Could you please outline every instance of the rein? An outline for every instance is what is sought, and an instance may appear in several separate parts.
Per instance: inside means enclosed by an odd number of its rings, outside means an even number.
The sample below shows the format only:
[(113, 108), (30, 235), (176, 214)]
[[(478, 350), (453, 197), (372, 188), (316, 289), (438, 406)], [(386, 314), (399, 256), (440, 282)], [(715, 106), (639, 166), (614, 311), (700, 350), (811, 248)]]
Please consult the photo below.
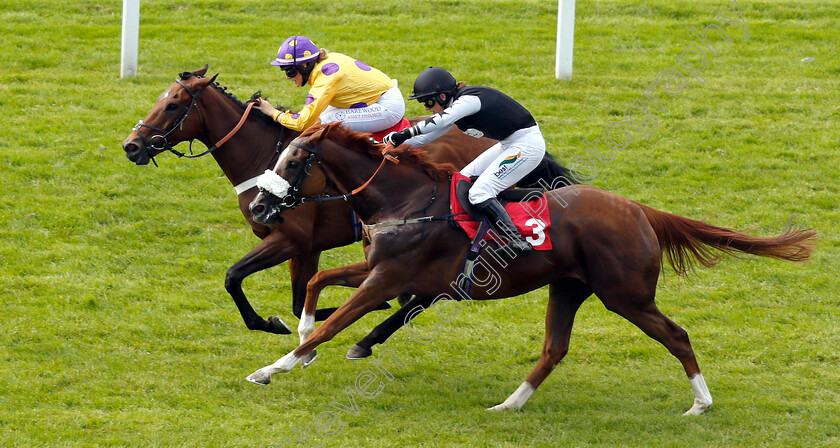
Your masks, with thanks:
[[(299, 174), (291, 188), (292, 193), (283, 199), (282, 205), (291, 208), (304, 203), (315, 202), (321, 203), (326, 201), (342, 199), (346, 202), (353, 196), (364, 190), (374, 179), (388, 161), (396, 164), (400, 163), (399, 159), (388, 151), (386, 146), (382, 151), (383, 158), (380, 164), (368, 180), (362, 185), (348, 193), (332, 196), (322, 196), (298, 198), (294, 196), (299, 190), (304, 179), (308, 174), (313, 160), (318, 164), (330, 182), (336, 183), (317, 157), (317, 150), (313, 147), (293, 141), (289, 145), (311, 153), (305, 163), (304, 169)], [(450, 213), (445, 215), (431, 216), (425, 216), (417, 218), (407, 218), (371, 224), (363, 224), (362, 226), (365, 231), (376, 228), (396, 226), (437, 221), (447, 221), (465, 213)], [(435, 182), (434, 190), (429, 201), (421, 211), (425, 214), (436, 199), (437, 193), (437, 182)], [(287, 203), (286, 198), (292, 198)]]
[[(387, 221), (378, 223), (368, 224), (363, 224), (363, 229), (368, 232), (373, 229), (384, 227), (389, 227), (428, 222), (449, 220), (458, 221), (454, 219), (457, 216), (467, 214), (463, 212), (461, 213), (450, 213), (445, 215), (429, 216), (425, 216), (417, 218), (405, 218), (398, 220)], [(436, 199), (437, 193), (437, 176), (435, 173), (435, 187), (433, 191), (432, 196), (429, 201), (424, 207), (422, 211), (425, 215)]]
[(318, 163), (330, 182), (335, 183), (329, 173), (317, 158), (317, 152), (315, 147), (302, 144), (296, 141), (292, 141), (289, 145), (306, 151), (311, 154), (307, 159), (305, 168), (301, 172), (292, 188), (292, 194), (286, 197), (291, 197), (291, 201), (288, 202), (284, 200), (283, 205), (290, 208), (304, 203), (315, 202), (321, 203), (326, 201), (342, 199), (346, 202), (353, 196), (364, 190), (373, 180), (388, 161), (398, 165), (400, 162), (398, 158), (387, 151), (387, 147), (382, 150), (383, 159), (378, 167), (368, 180), (364, 184), (348, 193), (332, 196), (320, 196), (298, 198), (294, 196), (299, 190), (305, 176), (309, 175), (309, 169), (313, 160)]
[(399, 164), (399, 160), (394, 156), (388, 152), (387, 153), (387, 147), (381, 151), (383, 156), (382, 161), (371, 177), (362, 185), (356, 189), (352, 190), (351, 195), (355, 195), (365, 189), (384, 166), (386, 161), (390, 161), (396, 164)]
[(251, 110), (256, 102), (249, 102), (244, 113), (242, 117), (235, 127), (224, 137), (220, 140), (211, 148), (206, 151), (208, 153), (220, 147), (236, 134), (241, 128), (245, 122), (249, 115)]

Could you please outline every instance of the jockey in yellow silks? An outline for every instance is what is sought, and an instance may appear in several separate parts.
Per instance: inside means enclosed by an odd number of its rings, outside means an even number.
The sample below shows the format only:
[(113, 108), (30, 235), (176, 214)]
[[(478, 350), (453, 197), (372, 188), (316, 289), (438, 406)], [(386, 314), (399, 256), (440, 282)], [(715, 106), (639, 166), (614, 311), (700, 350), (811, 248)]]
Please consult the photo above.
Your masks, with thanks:
[(298, 86), (311, 85), (305, 105), (299, 112), (283, 111), (278, 110), (265, 100), (260, 101), (258, 108), (278, 122), (291, 129), (301, 131), (320, 120), (324, 123), (341, 121), (352, 131), (372, 133), (386, 130), (400, 122), (405, 112), (405, 102), (397, 86), (396, 82), (379, 70), (345, 55), (320, 49), (304, 36), (291, 36), (283, 42), (272, 65), (279, 66), (285, 73), (286, 77)]

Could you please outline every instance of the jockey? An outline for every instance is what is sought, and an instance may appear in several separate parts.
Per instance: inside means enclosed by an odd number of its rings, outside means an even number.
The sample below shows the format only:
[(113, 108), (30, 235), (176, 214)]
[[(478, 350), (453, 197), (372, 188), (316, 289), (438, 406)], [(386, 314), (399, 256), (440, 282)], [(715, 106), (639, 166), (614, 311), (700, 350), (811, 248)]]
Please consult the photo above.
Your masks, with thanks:
[(285, 73), (286, 77), (299, 87), (311, 84), (305, 107), (298, 112), (282, 111), (275, 108), (266, 100), (261, 100), (258, 105), (259, 110), (290, 129), (302, 131), (320, 120), (324, 123), (343, 121), (346, 126), (353, 131), (371, 133), (387, 130), (401, 121), (405, 112), (405, 102), (397, 86), (396, 82), (380, 71), (341, 53), (329, 53), (324, 49), (320, 49), (305, 36), (291, 36), (282, 43), (275, 60), (270, 65), (279, 66)]
[(479, 177), (469, 191), (469, 202), (474, 205), (509, 239), (514, 250), (522, 255), (529, 255), (532, 247), (518, 232), (509, 215), (496, 198), (500, 192), (514, 185), (535, 168), (544, 157), (546, 149), (545, 141), (533, 116), (515, 100), (497, 90), (488, 87), (468, 86), (464, 82), (458, 83), (447, 70), (430, 66), (417, 77), (412, 94), (408, 99), (416, 99), (435, 115), (405, 130), (388, 134), (384, 141), (395, 146), (405, 143), (415, 146), (421, 146), (441, 136), (454, 126), (474, 137), (488, 137), (499, 141), (461, 170), (462, 175)]

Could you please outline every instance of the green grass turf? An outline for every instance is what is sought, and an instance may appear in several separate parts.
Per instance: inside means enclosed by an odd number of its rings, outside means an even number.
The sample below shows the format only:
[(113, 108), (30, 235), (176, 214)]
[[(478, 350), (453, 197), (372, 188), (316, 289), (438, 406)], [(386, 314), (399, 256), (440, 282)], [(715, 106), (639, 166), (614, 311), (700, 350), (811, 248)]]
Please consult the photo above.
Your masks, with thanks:
[[(143, 0), (141, 10), (139, 77), (119, 79), (121, 2), (6, 0), (0, 3), (0, 173), (0, 445), (15, 447), (270, 447), (307, 430), (312, 444), (344, 447), (695, 446), (828, 447), (840, 445), (839, 305), (838, 120), (838, 3), (829, 0), (738, 2), (750, 36), (716, 17), (736, 17), (728, 1), (577, 1), (574, 78), (568, 83), (553, 79), (557, 3), (549, 1), (434, 0), (425, 2), (319, 1), (304, 2)], [(663, 210), (760, 235), (782, 232), (790, 219), (821, 232), (812, 261), (801, 265), (757, 258), (731, 259), (682, 279), (666, 269), (658, 289), (659, 307), (688, 331), (716, 404), (700, 418), (682, 417), (693, 397), (680, 364), (659, 345), (591, 298), (579, 312), (569, 354), (519, 413), (488, 413), (483, 409), (503, 401), (534, 368), (542, 344), (545, 289), (515, 299), (470, 305), (429, 344), (420, 344), (401, 331), (375, 353), (391, 349), (405, 364), (373, 399), (356, 396), (357, 416), (336, 410), (330, 403), (350, 404), (345, 391), (372, 362), (343, 360), (344, 352), (387, 314), (370, 314), (318, 350), (322, 357), (309, 369), (276, 376), (269, 388), (245, 383), (244, 376), (294, 348), (298, 337), (248, 332), (223, 287), (225, 270), (257, 242), (239, 213), (232, 188), (210, 158), (191, 161), (160, 155), (161, 168), (135, 166), (126, 160), (119, 145), (178, 73), (210, 63), (210, 72), (241, 99), (260, 89), (273, 102), (299, 108), (306, 96), (267, 64), (286, 35), (305, 33), (319, 45), (358, 58), (396, 77), (407, 96), (415, 76), (429, 64), (448, 67), (458, 79), (499, 88), (524, 104), (537, 117), (552, 153), (565, 163), (594, 168), (592, 184)], [(593, 159), (581, 141), (602, 136), (669, 66), (685, 74), (685, 86), (672, 97), (658, 87), (657, 128), (645, 138), (637, 131), (623, 150), (598, 147), (611, 161)], [(243, 288), (260, 314), (278, 314), (294, 326), (286, 265), (247, 278)], [(732, 38), (713, 55), (690, 31), (717, 22)], [(704, 83), (689, 75), (676, 59), (691, 45), (705, 50)], [(321, 267), (333, 267), (362, 259), (359, 245), (325, 252)], [(317, 417), (333, 410), (343, 426), (331, 440), (314, 433)], [(347, 289), (329, 288), (320, 303), (335, 307), (347, 296)], [(420, 316), (416, 328), (432, 330), (435, 316)], [(424, 112), (412, 101), (408, 115)]]

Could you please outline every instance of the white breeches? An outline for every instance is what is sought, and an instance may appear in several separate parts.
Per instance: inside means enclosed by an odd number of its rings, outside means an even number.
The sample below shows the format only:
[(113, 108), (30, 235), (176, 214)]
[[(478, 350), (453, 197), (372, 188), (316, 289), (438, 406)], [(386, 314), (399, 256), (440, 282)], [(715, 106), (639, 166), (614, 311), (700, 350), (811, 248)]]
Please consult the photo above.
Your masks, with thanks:
[(397, 85), (382, 94), (376, 103), (365, 107), (357, 108), (337, 108), (329, 105), (321, 114), (319, 118), (323, 124), (341, 121), (352, 131), (368, 133), (380, 132), (390, 128), (398, 123), (405, 115), (405, 102)]
[(471, 204), (477, 204), (486, 200), (494, 198), (502, 191), (514, 185), (535, 168), (543, 158), (546, 150), (546, 145), (538, 125), (528, 128), (518, 130), (505, 139), (485, 151), (459, 172), (466, 176), (479, 176), (469, 191), (469, 200)]

